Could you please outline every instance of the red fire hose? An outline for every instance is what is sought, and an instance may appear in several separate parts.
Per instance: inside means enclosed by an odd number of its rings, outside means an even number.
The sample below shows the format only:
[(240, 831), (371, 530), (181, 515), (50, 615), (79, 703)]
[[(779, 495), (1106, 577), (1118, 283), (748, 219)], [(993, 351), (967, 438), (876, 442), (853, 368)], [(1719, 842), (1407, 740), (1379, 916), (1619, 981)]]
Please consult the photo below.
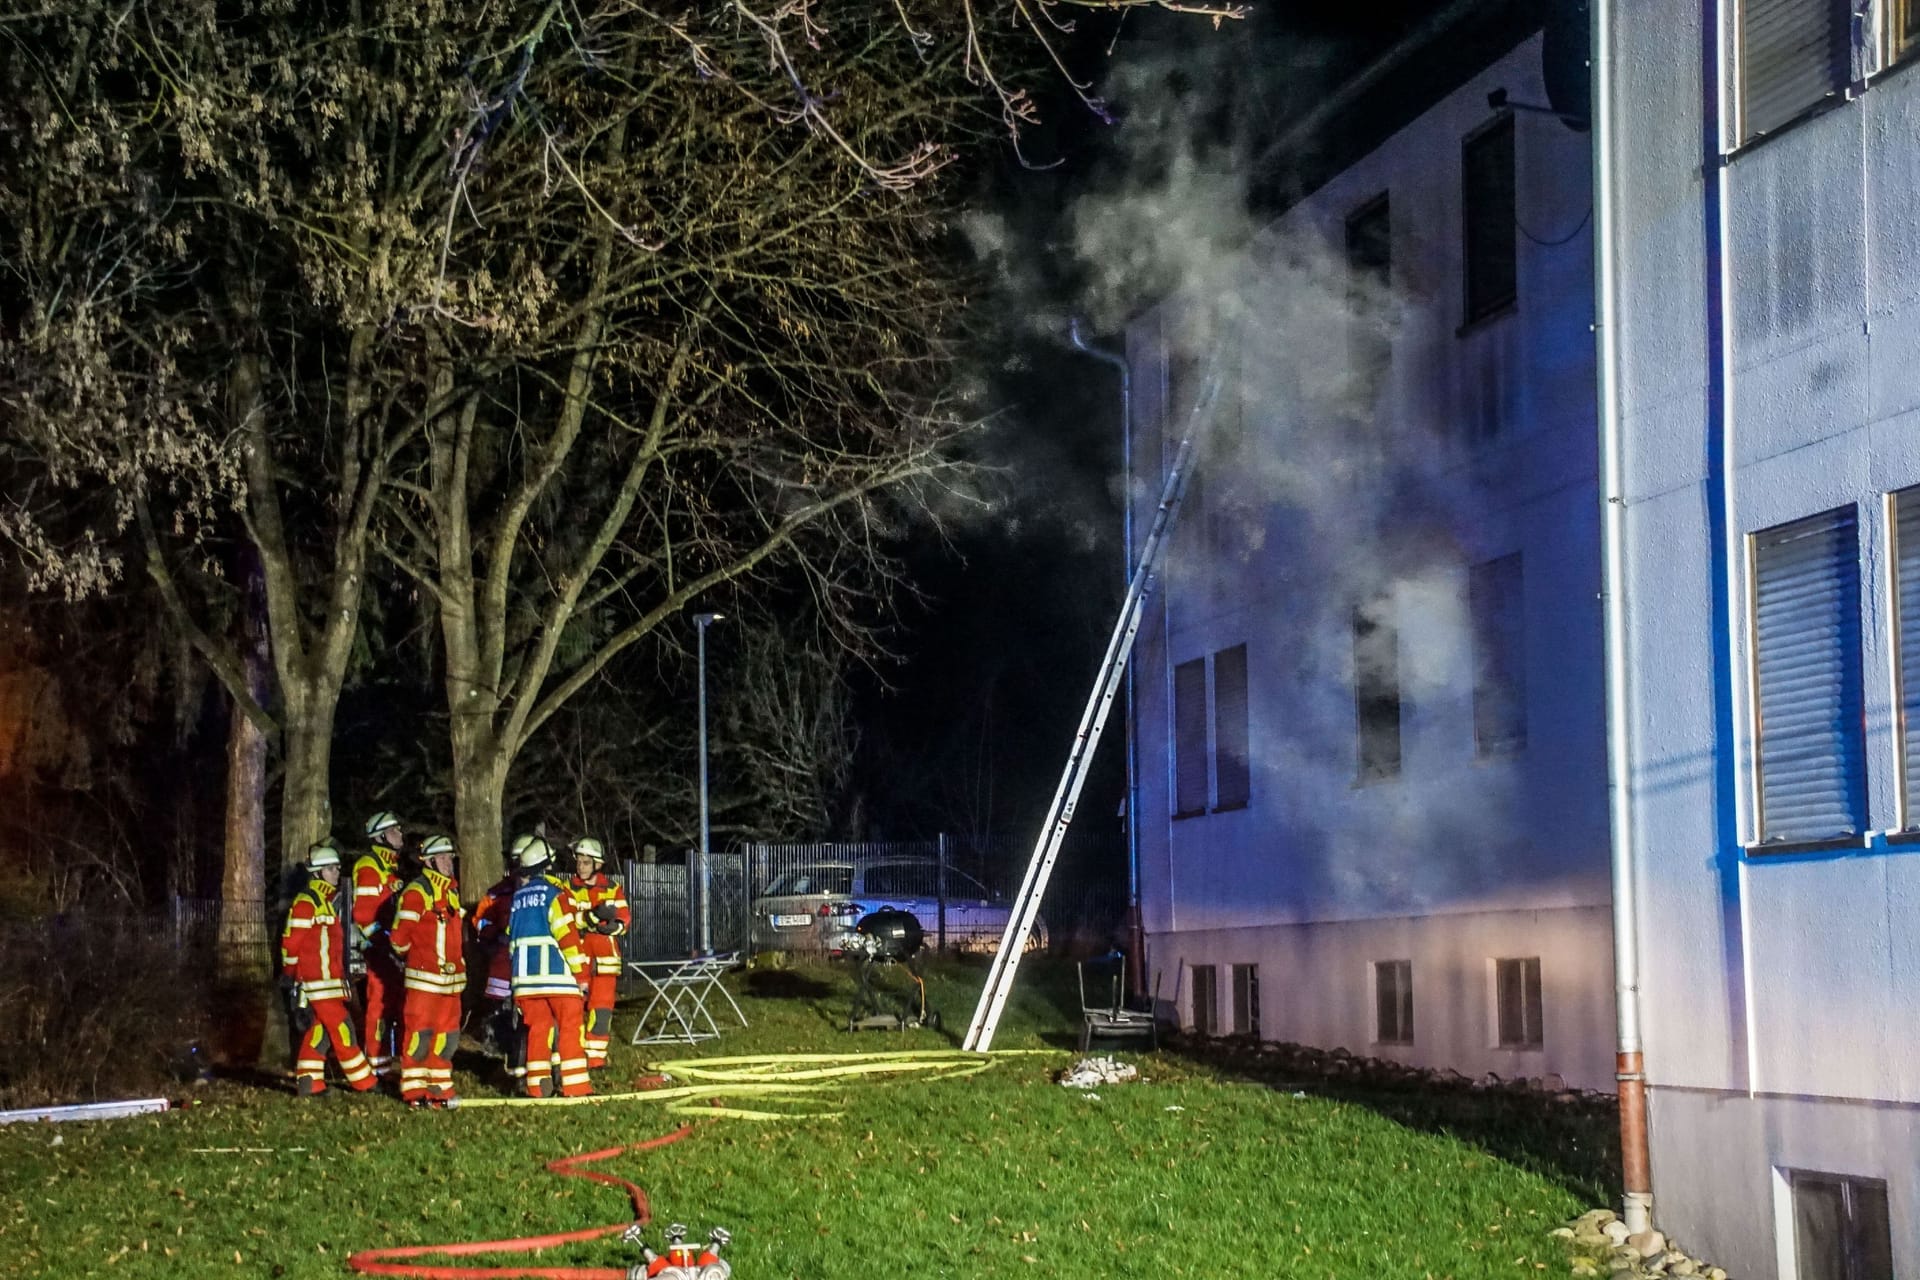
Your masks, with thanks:
[(588, 1267), (491, 1267), (423, 1264), (399, 1261), (430, 1256), (462, 1257), (486, 1253), (527, 1253), (619, 1234), (635, 1224), (648, 1225), (652, 1214), (646, 1193), (639, 1185), (611, 1174), (581, 1169), (576, 1167), (627, 1153), (656, 1149), (686, 1138), (693, 1130), (689, 1125), (643, 1142), (556, 1159), (545, 1165), (546, 1171), (625, 1188), (633, 1206), (634, 1220), (562, 1233), (489, 1241), (390, 1247), (356, 1252), (346, 1260), (350, 1269), (361, 1274), (408, 1277), (418, 1280), (508, 1280), (517, 1276), (534, 1280), (626, 1280), (628, 1268)]

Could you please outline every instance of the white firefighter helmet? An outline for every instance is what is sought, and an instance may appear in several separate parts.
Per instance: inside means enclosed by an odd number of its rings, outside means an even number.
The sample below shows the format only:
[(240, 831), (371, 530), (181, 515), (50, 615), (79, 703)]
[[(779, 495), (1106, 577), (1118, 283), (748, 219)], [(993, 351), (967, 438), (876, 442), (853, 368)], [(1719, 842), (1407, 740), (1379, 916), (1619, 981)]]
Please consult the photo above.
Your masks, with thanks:
[(398, 815), (392, 811), (382, 810), (371, 816), (365, 824), (365, 834), (371, 838), (387, 830), (401, 825)]
[(552, 853), (551, 847), (545, 839), (535, 836), (523, 836), (514, 841), (514, 849), (516, 864), (521, 870), (532, 870), (545, 865), (551, 857)]
[(339, 867), (341, 863), (339, 852), (329, 839), (310, 845), (307, 857), (307, 865), (310, 870), (316, 871), (328, 867)]
[(428, 838), (421, 847), (420, 856), (424, 859), (443, 855), (452, 856), (456, 854), (456, 846), (452, 838), (444, 834), (437, 834)]
[(576, 857), (588, 857), (604, 864), (606, 858), (603, 845), (600, 840), (590, 837), (583, 837), (573, 842), (572, 851)]

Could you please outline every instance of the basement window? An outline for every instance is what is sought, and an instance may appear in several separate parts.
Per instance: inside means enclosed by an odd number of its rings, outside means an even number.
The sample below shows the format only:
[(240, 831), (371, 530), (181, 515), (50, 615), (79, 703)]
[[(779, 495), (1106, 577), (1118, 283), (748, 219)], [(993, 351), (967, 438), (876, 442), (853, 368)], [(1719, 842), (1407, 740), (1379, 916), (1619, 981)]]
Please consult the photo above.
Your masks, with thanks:
[(1192, 967), (1192, 1005), (1193, 1025), (1196, 1033), (1203, 1036), (1213, 1036), (1218, 1034), (1217, 971), (1214, 965), (1197, 965)]
[(1232, 1030), (1234, 1034), (1251, 1036), (1255, 1040), (1260, 1039), (1259, 994), (1258, 966), (1254, 964), (1236, 964), (1232, 967), (1233, 997), (1233, 1015)]
[(1788, 1171), (1792, 1200), (1796, 1280), (1893, 1280), (1890, 1222), (1885, 1181), (1803, 1171)]
[(1856, 510), (1849, 506), (1751, 535), (1749, 548), (1753, 596), (1755, 710), (1759, 791), (1759, 849), (1836, 840), (1858, 841), (1865, 823), (1864, 693), (1861, 666), (1859, 555)]
[(1739, 141), (1744, 144), (1780, 128), (1842, 91), (1850, 77), (1852, 33), (1852, 0), (1740, 0), (1738, 11)]
[(1411, 960), (1377, 961), (1373, 966), (1376, 1013), (1376, 1044), (1413, 1044), (1414, 1037)]
[(1543, 1046), (1543, 1006), (1540, 961), (1538, 957), (1498, 959), (1494, 961), (1498, 1048), (1537, 1049)]

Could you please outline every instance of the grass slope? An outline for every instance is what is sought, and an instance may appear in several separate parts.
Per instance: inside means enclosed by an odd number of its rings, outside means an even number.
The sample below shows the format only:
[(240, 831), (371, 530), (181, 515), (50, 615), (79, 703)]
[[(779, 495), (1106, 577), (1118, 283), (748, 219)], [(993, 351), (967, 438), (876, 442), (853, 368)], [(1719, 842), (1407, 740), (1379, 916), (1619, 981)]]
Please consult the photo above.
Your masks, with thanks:
[[(1077, 1027), (1071, 973), (1034, 963), (995, 1047), (1052, 1047), (1057, 1055), (1009, 1058), (982, 1075), (947, 1082), (863, 1081), (835, 1091), (842, 1120), (704, 1123), (684, 1144), (602, 1165), (647, 1187), (658, 1223), (724, 1224), (735, 1233), (730, 1256), (742, 1280), (871, 1274), (915, 1277), (1040, 1276), (1506, 1277), (1565, 1271), (1565, 1254), (1544, 1232), (1582, 1210), (1583, 1178), (1556, 1176), (1551, 1158), (1509, 1162), (1424, 1120), (1408, 1128), (1360, 1095), (1306, 1096), (1166, 1053), (1138, 1058), (1146, 1081), (1100, 1090), (1098, 1101), (1051, 1084), (1049, 1074), (1070, 1061)], [(545, 1160), (662, 1134), (679, 1123), (649, 1102), (410, 1113), (385, 1096), (299, 1104), (263, 1088), (219, 1082), (189, 1111), (110, 1122), (0, 1128), (0, 1276), (341, 1277), (348, 1252), (369, 1247), (551, 1233), (621, 1220), (627, 1208), (619, 1191), (542, 1172)], [(753, 1026), (705, 1049), (710, 1054), (873, 1051), (950, 1045), (953, 1032), (845, 1035), (846, 976), (831, 969), (748, 974), (736, 987)], [(963, 1024), (983, 970), (951, 966), (928, 984), (935, 1004)], [(637, 1259), (614, 1239), (543, 1254), (544, 1265), (625, 1266)], [(621, 1044), (603, 1089), (634, 1078), (650, 1060)], [(476, 1098), (496, 1090), (470, 1075), (460, 1085)]]

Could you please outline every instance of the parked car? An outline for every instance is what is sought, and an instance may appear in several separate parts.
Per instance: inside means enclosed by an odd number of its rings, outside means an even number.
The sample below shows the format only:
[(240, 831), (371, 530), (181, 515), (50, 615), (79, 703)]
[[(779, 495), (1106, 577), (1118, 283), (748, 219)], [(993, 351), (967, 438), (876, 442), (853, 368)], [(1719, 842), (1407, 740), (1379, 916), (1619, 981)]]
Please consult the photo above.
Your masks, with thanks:
[[(939, 929), (938, 864), (930, 859), (880, 861), (866, 866), (840, 862), (809, 863), (781, 872), (751, 904), (753, 946), (758, 950), (837, 950), (862, 916), (885, 907), (909, 911), (919, 920), (931, 945)], [(969, 876), (950, 867), (946, 869), (945, 938), (950, 949), (997, 951), (1011, 914), (1011, 905)], [(1028, 944), (1029, 951), (1046, 947), (1045, 922), (1036, 919)]]

